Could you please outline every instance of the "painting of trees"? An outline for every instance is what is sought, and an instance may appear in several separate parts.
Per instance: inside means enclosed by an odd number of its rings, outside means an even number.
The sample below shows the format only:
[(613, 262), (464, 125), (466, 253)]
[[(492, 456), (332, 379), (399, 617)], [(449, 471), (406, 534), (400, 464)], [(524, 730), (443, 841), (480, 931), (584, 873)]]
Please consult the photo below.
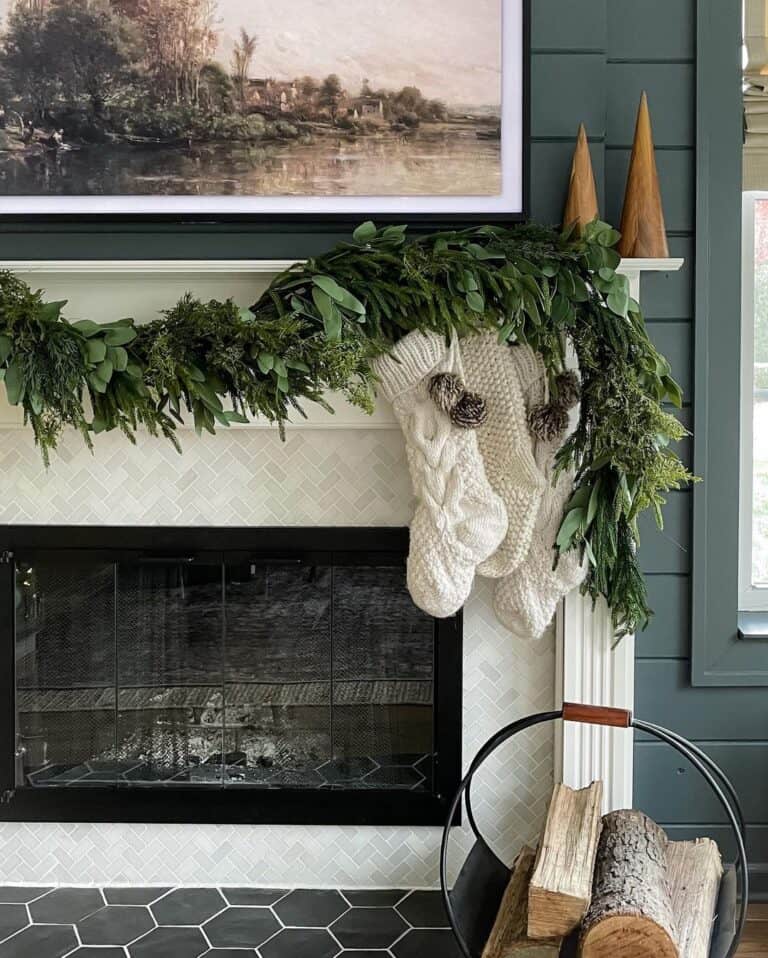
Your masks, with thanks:
[(232, 56), (233, 78), (238, 94), (241, 110), (245, 110), (247, 103), (247, 83), (258, 41), (256, 36), (249, 33), (241, 26), (239, 38), (235, 45)]

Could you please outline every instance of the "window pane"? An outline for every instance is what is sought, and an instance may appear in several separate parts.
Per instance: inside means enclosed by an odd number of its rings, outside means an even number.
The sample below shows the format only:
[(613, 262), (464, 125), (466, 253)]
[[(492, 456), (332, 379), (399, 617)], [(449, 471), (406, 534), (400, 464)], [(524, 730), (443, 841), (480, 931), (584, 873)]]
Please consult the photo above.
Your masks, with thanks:
[(768, 201), (757, 201), (755, 208), (755, 241), (754, 332), (753, 475), (752, 564), (752, 585), (764, 587), (768, 585)]

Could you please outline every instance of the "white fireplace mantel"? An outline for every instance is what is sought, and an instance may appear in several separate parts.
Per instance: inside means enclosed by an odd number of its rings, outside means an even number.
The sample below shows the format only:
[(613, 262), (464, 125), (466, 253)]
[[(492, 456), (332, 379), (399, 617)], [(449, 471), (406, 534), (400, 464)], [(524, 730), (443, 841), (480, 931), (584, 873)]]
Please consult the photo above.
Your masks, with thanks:
[[(274, 275), (290, 267), (294, 261), (272, 260), (112, 260), (0, 261), (0, 270), (12, 270), (33, 286), (42, 288), (49, 299), (70, 299), (67, 316), (107, 321), (121, 315), (104, 315), (104, 302), (114, 302), (118, 311), (121, 290), (130, 289), (131, 308), (139, 322), (157, 315), (158, 284), (162, 284), (162, 297), (169, 305), (191, 285), (200, 297), (232, 297), (243, 307), (253, 302)], [(593, 611), (591, 602), (575, 593), (567, 598), (557, 620), (557, 663), (556, 686), (558, 700), (628, 708), (633, 706), (634, 678), (634, 637), (627, 637), (615, 648), (607, 609), (600, 602)], [(568, 724), (558, 731), (556, 770), (564, 782), (577, 788), (599, 778), (605, 782), (605, 810), (632, 805), (632, 731)], [(319, 408), (307, 408), (308, 417), (288, 429), (397, 429), (391, 407), (380, 402), (372, 418), (341, 400), (331, 400), (337, 412), (334, 416)], [(619, 270), (629, 278), (631, 295), (641, 301), (641, 275), (650, 272), (675, 272), (683, 266), (682, 259), (629, 259), (622, 262)], [(22, 428), (21, 411), (8, 406), (3, 395), (0, 399), (0, 428)], [(254, 429), (275, 428), (263, 422), (233, 428)]]

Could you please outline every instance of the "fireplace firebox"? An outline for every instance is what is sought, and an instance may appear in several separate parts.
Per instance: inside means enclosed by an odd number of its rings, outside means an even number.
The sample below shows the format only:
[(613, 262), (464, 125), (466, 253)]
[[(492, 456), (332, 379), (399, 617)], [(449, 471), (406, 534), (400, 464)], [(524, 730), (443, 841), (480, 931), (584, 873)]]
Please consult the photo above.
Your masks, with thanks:
[(0, 760), (0, 819), (36, 821), (108, 821), (351, 824), (441, 824), (460, 777), (461, 683), (461, 616), (436, 621), (415, 607), (404, 584), (408, 531), (394, 528), (182, 528), (7, 526), (0, 528)]

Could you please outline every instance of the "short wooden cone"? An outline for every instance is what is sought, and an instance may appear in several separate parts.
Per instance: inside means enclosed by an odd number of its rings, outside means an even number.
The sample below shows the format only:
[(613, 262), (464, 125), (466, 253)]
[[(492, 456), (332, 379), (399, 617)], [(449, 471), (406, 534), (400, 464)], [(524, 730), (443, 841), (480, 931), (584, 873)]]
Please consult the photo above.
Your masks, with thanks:
[(656, 164), (647, 96), (644, 91), (639, 107), (620, 228), (621, 236), (618, 251), (622, 257), (643, 258), (667, 258), (669, 254), (658, 175)]
[(570, 176), (569, 189), (563, 219), (563, 227), (574, 225), (577, 233), (581, 234), (585, 225), (597, 218), (599, 214), (597, 192), (585, 126), (581, 123), (574, 153)]

